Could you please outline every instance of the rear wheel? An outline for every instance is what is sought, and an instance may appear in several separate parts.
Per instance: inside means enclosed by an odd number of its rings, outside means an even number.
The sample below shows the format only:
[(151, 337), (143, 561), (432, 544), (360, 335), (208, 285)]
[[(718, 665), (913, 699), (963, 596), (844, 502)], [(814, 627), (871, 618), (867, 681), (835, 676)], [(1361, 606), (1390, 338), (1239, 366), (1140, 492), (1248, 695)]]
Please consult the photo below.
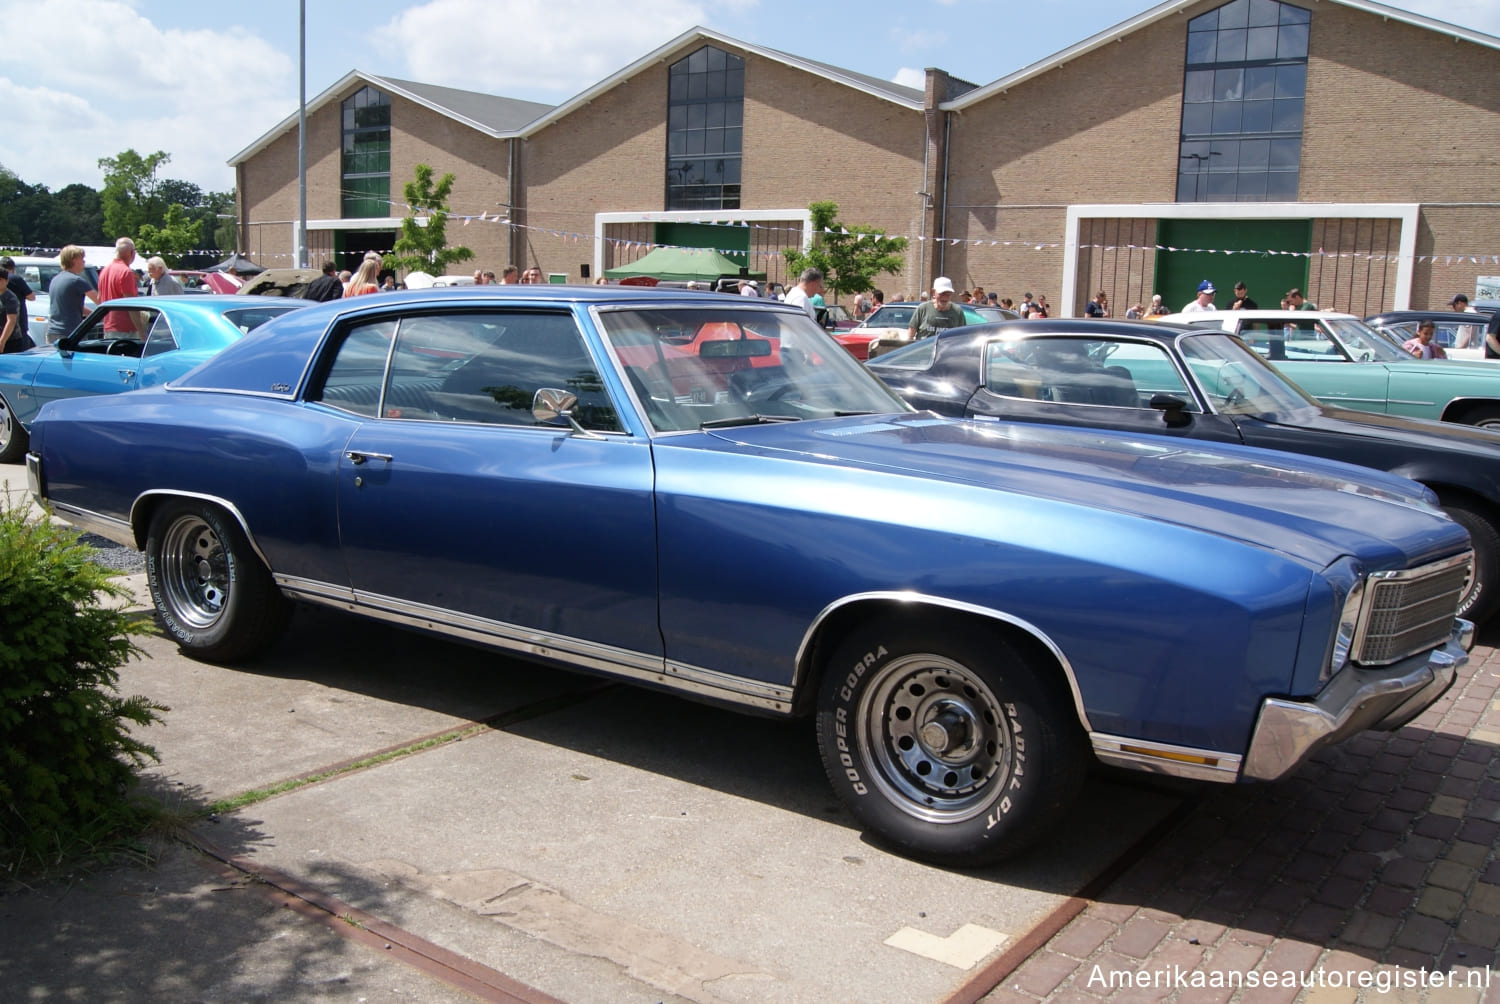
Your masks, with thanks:
[(281, 636), (290, 612), (290, 603), (275, 586), (267, 569), (252, 551), (242, 529), (216, 506), (191, 499), (166, 503), (151, 521), (146, 548), (148, 583), (161, 625), (185, 652), (204, 660), (230, 662), (257, 654)]
[(0, 463), (17, 463), (25, 456), (29, 443), (29, 437), (26, 430), (15, 416), (4, 396), (0, 394)]
[(1460, 598), (1457, 614), (1478, 624), (1487, 621), (1500, 605), (1500, 534), (1490, 513), (1466, 502), (1445, 500), (1442, 507), (1447, 514), (1469, 532), (1474, 551), (1473, 572)]
[(1463, 414), (1462, 424), (1469, 424), (1477, 427), (1500, 430), (1500, 406), (1494, 405), (1486, 405), (1472, 408)]
[(1075, 716), (1060, 691), (1043, 676), (1057, 668), (1027, 657), (1002, 637), (968, 624), (936, 620), (906, 625), (867, 624), (854, 632), (835, 652), (823, 678), (817, 720), (820, 749), (829, 781), (863, 824), (907, 854), (948, 865), (969, 866), (992, 862), (1022, 850), (1054, 825), (1072, 803), (1089, 763)]

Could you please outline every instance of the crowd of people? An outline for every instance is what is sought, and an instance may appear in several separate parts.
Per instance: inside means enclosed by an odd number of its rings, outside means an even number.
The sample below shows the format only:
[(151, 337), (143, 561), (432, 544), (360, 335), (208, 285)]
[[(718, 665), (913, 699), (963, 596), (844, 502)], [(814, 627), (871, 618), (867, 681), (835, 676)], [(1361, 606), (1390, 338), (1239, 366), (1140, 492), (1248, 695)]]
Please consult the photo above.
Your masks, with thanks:
[[(68, 333), (83, 319), (84, 303), (137, 295), (177, 295), (185, 291), (160, 257), (147, 259), (145, 286), (131, 267), (136, 257), (134, 241), (122, 237), (116, 242), (114, 259), (100, 272), (97, 289), (85, 271), (85, 251), (74, 244), (60, 250), (60, 270), (47, 289), (52, 304), (47, 336), (52, 341)], [(1019, 303), (978, 286), (958, 291), (948, 277), (937, 277), (930, 290), (898, 299), (920, 303), (910, 322), (914, 336), (965, 323), (961, 304), (998, 307), (1017, 312), (1022, 319), (1042, 319), (1052, 315), (1046, 296), (1024, 292)], [(302, 293), (306, 299), (325, 301), (406, 288), (393, 269), (383, 267), (379, 253), (366, 252), (357, 270), (339, 272), (334, 261), (324, 261), (320, 275)], [(35, 301), (35, 293), (8, 256), (0, 261), (0, 353), (24, 351), (35, 344), (29, 333), (26, 303)], [(807, 268), (790, 287), (748, 279), (719, 283), (718, 291), (750, 297), (768, 296), (800, 307), (816, 319), (824, 307), (825, 277), (819, 269)], [(545, 284), (541, 268), (506, 265), (498, 278), (492, 270), (475, 269), (474, 285)], [(1434, 340), (1435, 324), (1426, 320), (1402, 347), (1417, 358), (1446, 358), (1446, 350)], [(847, 309), (853, 320), (862, 321), (887, 301), (879, 288), (854, 294)], [(1193, 299), (1180, 308), (1182, 313), (1215, 311), (1217, 291), (1211, 279), (1200, 281)], [(1125, 319), (1148, 319), (1173, 313), (1156, 293), (1148, 304), (1137, 302), (1125, 311)], [(1235, 282), (1229, 310), (1256, 310), (1260, 305), (1250, 295), (1246, 281)], [(1112, 316), (1107, 292), (1101, 289), (1085, 304), (1085, 317), (1104, 319)], [(1300, 288), (1292, 288), (1280, 299), (1280, 309), (1316, 311), (1318, 305), (1306, 299)], [(1478, 314), (1462, 292), (1449, 301), (1450, 310)], [(1486, 339), (1486, 356), (1500, 359), (1500, 332), (1495, 332), (1493, 348)], [(1478, 324), (1459, 329), (1465, 346), (1484, 325)], [(688, 281), (687, 289), (714, 290), (713, 284)], [(122, 314), (110, 323), (129, 324), (128, 315)]]

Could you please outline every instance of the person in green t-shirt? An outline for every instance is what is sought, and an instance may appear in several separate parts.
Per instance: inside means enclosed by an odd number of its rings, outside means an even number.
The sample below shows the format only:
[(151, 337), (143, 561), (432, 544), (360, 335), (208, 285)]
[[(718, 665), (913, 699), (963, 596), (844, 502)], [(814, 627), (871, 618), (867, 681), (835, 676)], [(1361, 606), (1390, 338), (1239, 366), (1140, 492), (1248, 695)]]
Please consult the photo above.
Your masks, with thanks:
[(953, 302), (954, 286), (948, 277), (939, 277), (934, 281), (932, 289), (933, 298), (920, 304), (913, 314), (909, 326), (909, 334), (912, 339), (930, 336), (940, 330), (964, 326), (966, 322), (962, 306)]
[(1297, 310), (1306, 310), (1315, 311), (1319, 309), (1317, 305), (1305, 299), (1300, 288), (1293, 288), (1287, 292), (1287, 301), (1288, 309)]

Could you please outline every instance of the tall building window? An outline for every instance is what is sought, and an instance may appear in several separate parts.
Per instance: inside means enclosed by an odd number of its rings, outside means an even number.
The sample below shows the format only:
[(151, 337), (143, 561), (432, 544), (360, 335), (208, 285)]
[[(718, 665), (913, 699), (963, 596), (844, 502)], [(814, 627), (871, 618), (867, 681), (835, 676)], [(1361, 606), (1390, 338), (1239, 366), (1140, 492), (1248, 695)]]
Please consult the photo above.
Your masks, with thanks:
[(744, 58), (706, 45), (669, 67), (666, 198), (666, 209), (735, 209), (740, 207), (744, 86)]
[(1235, 0), (1191, 20), (1188, 25), (1186, 67), (1183, 95), (1177, 197), (1178, 202), (1293, 201), (1297, 199), (1307, 72), (1310, 11), (1275, 0)]
[(391, 216), (390, 195), (390, 102), (387, 96), (367, 86), (342, 102), (342, 149), (341, 178), (343, 218), (381, 218)]

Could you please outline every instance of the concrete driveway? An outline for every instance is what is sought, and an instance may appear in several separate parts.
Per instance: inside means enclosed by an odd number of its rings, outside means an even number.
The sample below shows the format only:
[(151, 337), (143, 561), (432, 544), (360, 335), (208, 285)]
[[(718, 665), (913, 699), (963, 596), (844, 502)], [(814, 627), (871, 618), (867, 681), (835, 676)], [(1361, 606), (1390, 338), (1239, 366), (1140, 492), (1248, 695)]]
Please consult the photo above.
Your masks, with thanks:
[[(252, 664), (224, 668), (187, 659), (159, 636), (142, 640), (145, 657), (121, 670), (121, 691), (147, 695), (171, 709), (146, 736), (162, 756), (146, 777), (149, 789), (187, 813), (251, 791), (286, 790), (192, 827), (192, 838), (242, 871), (195, 875), (192, 854), (173, 847), (155, 871), (122, 870), (0, 899), (8, 936), (0, 953), (0, 982), (54, 995), (102, 991), (127, 979), (142, 996), (173, 995), (189, 985), (200, 999), (400, 992), (441, 1001), (457, 990), (481, 996), (538, 994), (570, 1001), (932, 1001), (983, 994), (972, 979), (1108, 867), (1180, 804), (1174, 790), (1107, 773), (1092, 780), (1072, 818), (1046, 848), (1000, 867), (965, 874), (911, 862), (866, 841), (826, 784), (809, 723), (754, 719), (634, 687), (557, 671), (317, 608), (303, 607), (280, 645)], [(260, 888), (296, 904), (313, 919), (267, 924)], [(13, 485), (24, 481), (20, 467), (3, 471)]]

